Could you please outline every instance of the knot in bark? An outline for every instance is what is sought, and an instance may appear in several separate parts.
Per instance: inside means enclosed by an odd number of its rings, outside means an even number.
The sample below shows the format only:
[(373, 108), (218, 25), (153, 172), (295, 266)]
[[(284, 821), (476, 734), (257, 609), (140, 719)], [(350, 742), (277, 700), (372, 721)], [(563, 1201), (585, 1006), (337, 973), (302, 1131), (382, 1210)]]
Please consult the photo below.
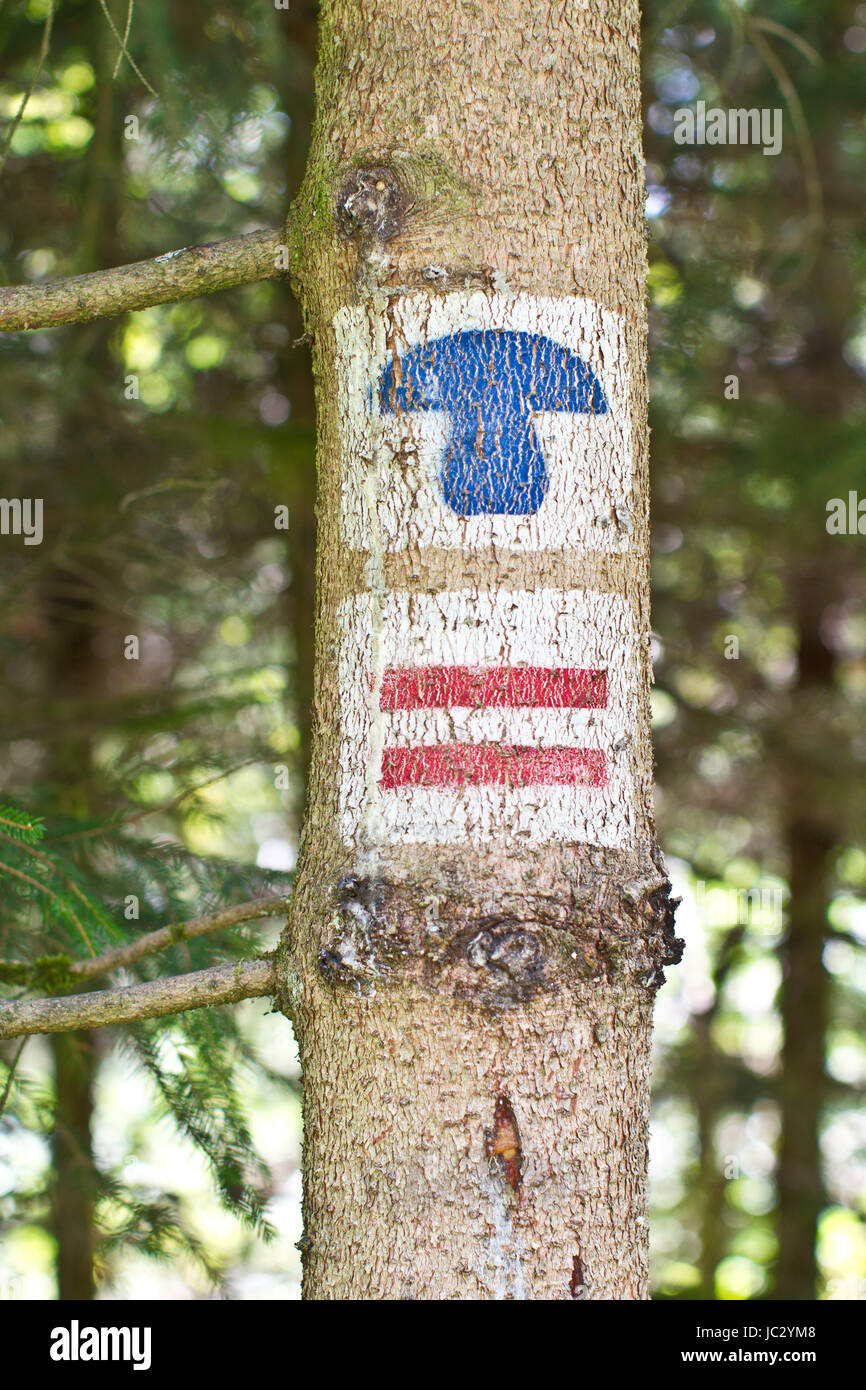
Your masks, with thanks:
[(532, 932), (518, 926), (503, 923), (485, 928), (475, 934), (468, 943), (466, 952), (469, 963), (473, 968), (504, 976), (522, 990), (532, 986), (540, 980), (543, 971), (545, 955), (538, 937)]
[(339, 234), (347, 239), (364, 243), (388, 242), (400, 231), (407, 209), (407, 197), (393, 171), (383, 166), (356, 170), (347, 178), (337, 197), (336, 218)]

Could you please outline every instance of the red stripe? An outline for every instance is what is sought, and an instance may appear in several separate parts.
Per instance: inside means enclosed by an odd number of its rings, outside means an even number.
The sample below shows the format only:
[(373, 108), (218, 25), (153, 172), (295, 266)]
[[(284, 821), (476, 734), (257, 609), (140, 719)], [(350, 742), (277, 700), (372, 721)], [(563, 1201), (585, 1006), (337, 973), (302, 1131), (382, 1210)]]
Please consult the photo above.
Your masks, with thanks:
[(604, 751), (571, 747), (551, 747), (541, 748), (511, 745), (476, 745), (464, 743), (451, 743), (442, 745), (406, 747), (385, 747), (383, 751), (381, 785), (384, 790), (392, 790), (402, 786), (499, 785), (526, 786), (543, 784), (605, 786), (607, 782), (607, 766)]
[(441, 707), (507, 707), (530, 706), (548, 708), (605, 708), (607, 699), (607, 671), (578, 668), (430, 666), (426, 667), (394, 667), (385, 670), (380, 691), (380, 709), (385, 710)]

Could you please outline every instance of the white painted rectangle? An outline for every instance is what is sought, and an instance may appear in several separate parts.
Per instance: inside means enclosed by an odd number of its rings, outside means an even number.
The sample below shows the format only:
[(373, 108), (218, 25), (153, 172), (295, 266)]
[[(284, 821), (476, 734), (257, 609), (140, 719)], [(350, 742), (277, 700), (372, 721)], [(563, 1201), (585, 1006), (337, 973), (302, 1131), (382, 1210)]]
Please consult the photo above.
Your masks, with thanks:
[[(619, 595), (566, 589), (485, 591), (470, 588), (436, 593), (357, 594), (339, 605), (341, 730), (338, 808), (341, 831), (347, 843), (369, 848), (379, 845), (579, 842), (611, 847), (632, 843), (637, 829), (633, 732), (641, 676), (637, 635), (630, 605)], [(575, 669), (607, 672), (603, 708), (466, 707), (381, 709), (384, 672), (444, 668), (523, 671), (526, 667), (557, 671)], [(481, 749), (495, 759), (502, 749), (517, 746), (537, 750), (586, 750), (606, 763), (605, 785), (440, 785), (383, 786), (383, 750), (454, 748)]]
[[(632, 514), (633, 456), (628, 363), (624, 320), (593, 301), (580, 298), (459, 292), (445, 295), (418, 293), (393, 298), (381, 315), (364, 305), (344, 307), (335, 316), (342, 476), (341, 521), (343, 541), (352, 549), (377, 553), (423, 547), (478, 549), (492, 546), (517, 551), (579, 549), (608, 552), (628, 551), (635, 520)], [(460, 515), (447, 504), (440, 476), (444, 451), (454, 426), (452, 415), (437, 409), (387, 411), (381, 408), (379, 387), (386, 364), (421, 344), (428, 345), (475, 330), (527, 334), (569, 350), (588, 365), (604, 392), (605, 414), (537, 409), (531, 414), (531, 428), (547, 467), (547, 494), (532, 515)]]

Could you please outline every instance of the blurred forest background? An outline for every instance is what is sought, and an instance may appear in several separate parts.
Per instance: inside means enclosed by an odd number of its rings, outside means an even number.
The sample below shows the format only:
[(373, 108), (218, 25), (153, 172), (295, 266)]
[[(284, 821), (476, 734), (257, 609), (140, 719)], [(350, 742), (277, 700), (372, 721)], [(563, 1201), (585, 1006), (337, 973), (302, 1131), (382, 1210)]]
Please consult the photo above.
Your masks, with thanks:
[[(826, 531), (829, 499), (866, 496), (866, 4), (845, 0), (646, 0), (644, 67), (650, 260), (658, 816), (688, 950), (659, 996), (652, 1157), (654, 1298), (866, 1298), (866, 780), (866, 539)], [(48, 982), (53, 958), (235, 903), (289, 891), (303, 797), (311, 691), (314, 461), (312, 382), (303, 329), (287, 283), (268, 282), (100, 324), (0, 337), (0, 493), (46, 499), (43, 544), (0, 537), (0, 987), (18, 993), (17, 961), (39, 955)], [(290, 1025), (253, 1002), (123, 1030), (0, 1045), (0, 1298), (297, 1298), (300, 1102)], [(8, 0), (0, 12), (0, 243), (3, 283), (40, 282), (280, 223), (302, 176), (311, 122), (316, 4), (154, 0)], [(695, 104), (783, 109), (783, 151), (675, 144), (674, 111)], [(278, 917), (177, 945), (127, 978), (200, 967), (270, 943)]]

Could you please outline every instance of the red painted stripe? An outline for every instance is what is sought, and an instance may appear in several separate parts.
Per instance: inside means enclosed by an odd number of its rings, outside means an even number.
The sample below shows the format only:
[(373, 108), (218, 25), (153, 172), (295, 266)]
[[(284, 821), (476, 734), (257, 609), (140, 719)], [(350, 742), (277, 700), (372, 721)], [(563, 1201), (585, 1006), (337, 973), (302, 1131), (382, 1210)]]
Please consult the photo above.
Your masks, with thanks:
[(385, 670), (380, 691), (381, 710), (454, 707), (480, 707), (605, 708), (607, 699), (607, 671), (578, 668), (430, 666), (426, 667), (393, 667)]
[(515, 786), (548, 785), (585, 785), (602, 788), (607, 782), (606, 758), (603, 751), (583, 748), (449, 743), (435, 746), (385, 747), (383, 751), (381, 785), (385, 791), (404, 786), (427, 787), (489, 784)]

